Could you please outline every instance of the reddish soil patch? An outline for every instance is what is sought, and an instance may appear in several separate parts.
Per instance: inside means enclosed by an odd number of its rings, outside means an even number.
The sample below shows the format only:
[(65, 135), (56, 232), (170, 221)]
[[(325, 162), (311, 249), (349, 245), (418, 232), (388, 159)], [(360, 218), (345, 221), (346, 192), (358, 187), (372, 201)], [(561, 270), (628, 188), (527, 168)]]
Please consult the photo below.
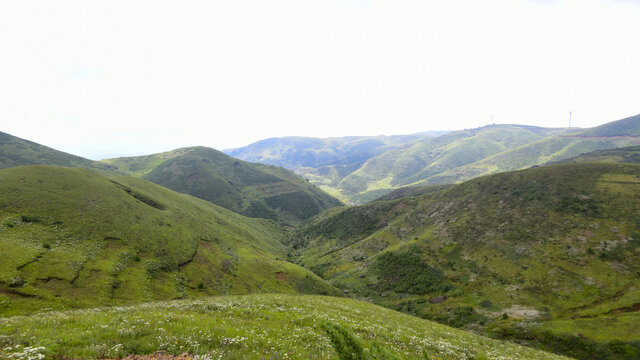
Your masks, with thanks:
[(287, 275), (281, 272), (276, 272), (275, 274), (278, 279), (286, 283), (288, 283), (288, 279)]

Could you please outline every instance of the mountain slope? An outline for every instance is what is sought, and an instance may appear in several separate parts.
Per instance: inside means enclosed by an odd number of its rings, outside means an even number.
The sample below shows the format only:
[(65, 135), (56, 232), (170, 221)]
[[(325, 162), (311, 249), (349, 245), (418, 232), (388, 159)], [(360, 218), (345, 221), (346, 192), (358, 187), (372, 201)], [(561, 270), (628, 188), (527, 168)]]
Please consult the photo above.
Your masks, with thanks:
[(282, 223), (295, 224), (328, 208), (340, 205), (339, 201), (310, 184), (302, 178), (287, 170), (273, 166), (250, 163), (235, 159), (219, 151), (204, 147), (192, 147), (159, 154), (137, 157), (110, 159), (104, 161), (122, 171), (138, 176), (176, 191), (186, 193), (211, 202), (246, 216), (272, 219)]
[(344, 359), (362, 360), (437, 359), (447, 360), (470, 359), (499, 359), (510, 360), (533, 359), (568, 359), (504, 341), (498, 341), (403, 314), (360, 301), (331, 297), (268, 294), (258, 295), (214, 297), (202, 300), (162, 302), (129, 307), (104, 308), (81, 311), (54, 312), (25, 317), (0, 319), (0, 331), (3, 335), (3, 345), (0, 351), (1, 358), (26, 359), (15, 354), (28, 354), (35, 359), (38, 354), (49, 354), (59, 358), (122, 358), (130, 354), (149, 354), (162, 350), (175, 355), (187, 352), (201, 359)]
[(516, 170), (541, 165), (552, 162), (557, 162), (599, 149), (610, 149), (640, 144), (640, 137), (597, 137), (591, 138), (568, 136), (553, 136), (519, 148), (501, 153), (478, 162), (448, 171), (424, 180), (419, 184), (445, 184), (463, 181), (477, 177), (500, 172)]
[[(640, 354), (640, 192), (640, 166), (598, 163), (578, 164), (553, 165), (479, 178), (425, 196), (370, 203), (366, 206), (337, 209), (307, 223), (291, 236), (290, 243), (301, 263), (343, 290), (386, 306), (453, 325), (488, 331), (500, 336), (527, 340), (579, 358), (598, 359), (593, 349), (603, 346), (614, 352), (617, 340), (628, 354)], [(609, 358), (635, 358), (613, 355)]]
[(309, 167), (316, 168), (328, 165), (342, 165), (361, 164), (368, 159), (389, 150), (417, 140), (431, 137), (446, 132), (429, 132), (409, 135), (381, 136), (356, 136), (325, 138), (295, 137), (272, 138), (259, 141), (241, 148), (225, 150), (228, 155), (250, 162), (256, 162), (284, 167), (291, 170), (303, 167)]
[(615, 121), (587, 130), (574, 130), (558, 136), (552, 136), (512, 150), (507, 151), (468, 165), (442, 173), (422, 181), (423, 184), (441, 184), (458, 182), (480, 176), (494, 173), (521, 169), (537, 165), (541, 165), (551, 162), (557, 162), (597, 150), (611, 149), (640, 144), (640, 115), (635, 116)]
[(422, 196), (428, 194), (434, 193), (445, 189), (449, 187), (454, 186), (454, 184), (448, 184), (444, 185), (432, 185), (412, 186), (402, 187), (392, 191), (374, 200), (375, 201), (385, 201), (394, 200), (405, 197), (409, 197)]
[(314, 169), (305, 169), (298, 171), (311, 179), (314, 183), (335, 189), (342, 197), (353, 200), (367, 192), (374, 192), (374, 198), (381, 195), (380, 190), (384, 189), (388, 192), (395, 188), (418, 183), (437, 175), (478, 161), (493, 155), (537, 141), (563, 130), (514, 125), (493, 125), (475, 129), (453, 132), (434, 138), (417, 141), (404, 148), (391, 150), (370, 159), (361, 166), (353, 171), (327, 181), (323, 173)]
[(640, 164), (640, 146), (632, 146), (630, 147), (626, 147), (603, 150), (599, 150), (583, 154), (576, 157), (561, 161), (558, 163), (573, 163), (596, 162)]
[(0, 252), (5, 258), (0, 264), (0, 314), (28, 313), (36, 309), (96, 306), (106, 304), (124, 304), (159, 299), (168, 299), (216, 294), (263, 292), (289, 292), (336, 293), (333, 289), (306, 270), (280, 259), (285, 258), (287, 250), (281, 243), (283, 235), (281, 228), (271, 221), (246, 218), (205, 201), (171, 191), (143, 180), (124, 176), (108, 178), (84, 169), (28, 166), (0, 170)]
[[(370, 151), (356, 161), (340, 161), (339, 153), (351, 154), (351, 150), (343, 144), (329, 146), (320, 139), (295, 138), (269, 139), (232, 152), (235, 156), (251, 156), (252, 161), (282, 164), (308, 179), (330, 194), (348, 203), (363, 204), (405, 186), (451, 184), (494, 173), (517, 170), (563, 160), (596, 150), (622, 147), (640, 144), (640, 115), (608, 123), (591, 129), (554, 129), (515, 125), (494, 125), (447, 133), (443, 135), (416, 139), (385, 148), (379, 137), (365, 140), (376, 151)], [(289, 161), (288, 154), (299, 161)], [(373, 145), (376, 140), (379, 146)]]
[(552, 134), (544, 138), (513, 149), (510, 149), (468, 164), (433, 174), (418, 181), (414, 184), (447, 184), (459, 182), (485, 175), (501, 172), (510, 171), (567, 159), (596, 150), (605, 149), (610, 149), (640, 144), (640, 127), (640, 115), (608, 123), (588, 130), (575, 130)]
[(579, 136), (613, 137), (618, 136), (640, 136), (640, 114), (634, 116), (604, 124), (600, 126), (589, 129), (583, 132), (579, 132)]
[(118, 174), (113, 167), (106, 164), (66, 153), (23, 139), (10, 135), (6, 133), (0, 132), (0, 169), (24, 165), (47, 165), (86, 168), (104, 174), (113, 175)]

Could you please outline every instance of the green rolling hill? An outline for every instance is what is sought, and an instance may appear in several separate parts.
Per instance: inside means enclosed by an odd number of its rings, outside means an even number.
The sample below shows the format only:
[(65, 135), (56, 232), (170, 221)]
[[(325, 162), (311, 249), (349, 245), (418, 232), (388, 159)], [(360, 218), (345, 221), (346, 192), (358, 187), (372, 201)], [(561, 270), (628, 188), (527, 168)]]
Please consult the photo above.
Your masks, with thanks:
[[(336, 157), (326, 156), (320, 161), (302, 161), (301, 153), (305, 151), (303, 145), (310, 146), (308, 159), (319, 159), (314, 149), (325, 139), (314, 139), (316, 145), (301, 142), (295, 151), (288, 152), (289, 145), (280, 139), (271, 139), (229, 152), (235, 156), (251, 156), (252, 161), (283, 164), (334, 196), (348, 203), (361, 204), (374, 200), (396, 189), (409, 186), (451, 184), (490, 174), (521, 169), (567, 159), (596, 150), (616, 148), (640, 144), (640, 114), (590, 129), (554, 129), (515, 125), (495, 125), (421, 138), (410, 138), (406, 142), (387, 148), (383, 146), (356, 161), (341, 161)], [(331, 151), (343, 153), (348, 157), (351, 153), (348, 147)], [(301, 161), (291, 161), (290, 157)]]
[(204, 147), (193, 147), (180, 149), (165, 153), (136, 157), (128, 157), (104, 160), (104, 162), (126, 173), (137, 176), (179, 192), (186, 193), (211, 202), (246, 216), (272, 219), (285, 224), (297, 224), (301, 221), (331, 207), (341, 205), (340, 201), (327, 194), (304, 179), (288, 170), (274, 166), (250, 163), (233, 158), (219, 151)]
[(100, 162), (94, 161), (70, 154), (59, 151), (30, 141), (16, 137), (6, 133), (0, 132), (0, 169), (25, 165), (49, 165), (54, 166), (77, 167), (88, 169), (107, 175), (114, 175), (118, 173), (113, 166)]
[(580, 132), (579, 131), (579, 136), (613, 137), (622, 136), (640, 136), (640, 114), (635, 116), (630, 117), (609, 123)]
[(320, 293), (339, 294), (336, 290), (307, 270), (286, 261), (288, 251), (281, 241), (284, 235), (282, 228), (270, 220), (247, 218), (205, 201), (169, 190), (144, 180), (126, 176), (106, 177), (84, 169), (40, 166), (24, 166), (0, 170), (0, 252), (4, 258), (0, 265), (0, 315), (26, 314), (43, 309), (60, 309), (115, 304), (130, 304), (153, 300), (195, 297), (218, 294), (242, 294), (260, 292)]
[(450, 170), (427, 179), (422, 180), (419, 184), (443, 184), (454, 183), (486, 175), (507, 171), (522, 169), (571, 158), (599, 149), (609, 149), (628, 146), (640, 143), (640, 137), (628, 137), (608, 138), (604, 137), (588, 138), (568, 136), (560, 136), (547, 138), (519, 148), (495, 155), (481, 161)]
[(388, 307), (452, 325), (530, 343), (582, 359), (634, 359), (640, 354), (640, 166), (631, 164), (581, 163), (552, 165), (478, 178), (427, 195), (374, 202), (363, 206), (333, 209), (306, 223), (290, 236), (289, 242), (299, 262), (347, 293)]
[(521, 169), (537, 165), (541, 165), (552, 162), (557, 162), (597, 150), (612, 149), (640, 144), (640, 115), (635, 116), (612, 122), (587, 130), (573, 130), (562, 135), (549, 137), (518, 148), (504, 152), (465, 166), (447, 171), (422, 181), (421, 183), (430, 184), (438, 184), (453, 183), (488, 174)]
[(557, 162), (559, 163), (573, 163), (596, 162), (619, 163), (640, 164), (640, 146), (629, 146), (631, 147), (614, 148), (616, 149), (599, 150), (580, 155), (576, 157)]
[(256, 162), (279, 166), (292, 170), (304, 167), (316, 168), (328, 165), (345, 165), (362, 164), (367, 160), (388, 150), (398, 148), (415, 141), (440, 135), (447, 132), (426, 132), (409, 135), (381, 136), (354, 136), (325, 138), (293, 137), (273, 138), (262, 140), (241, 148), (225, 150), (228, 155), (250, 162)]
[(553, 134), (563, 133), (563, 130), (514, 125), (494, 125), (475, 129), (453, 132), (437, 137), (417, 141), (402, 148), (391, 150), (368, 160), (361, 166), (349, 172), (342, 172), (341, 176), (327, 177), (328, 169), (301, 169), (297, 171), (307, 177), (327, 191), (350, 202), (361, 203), (372, 200), (396, 188), (411, 185), (419, 184), (435, 176), (471, 164), (489, 157), (545, 138)]

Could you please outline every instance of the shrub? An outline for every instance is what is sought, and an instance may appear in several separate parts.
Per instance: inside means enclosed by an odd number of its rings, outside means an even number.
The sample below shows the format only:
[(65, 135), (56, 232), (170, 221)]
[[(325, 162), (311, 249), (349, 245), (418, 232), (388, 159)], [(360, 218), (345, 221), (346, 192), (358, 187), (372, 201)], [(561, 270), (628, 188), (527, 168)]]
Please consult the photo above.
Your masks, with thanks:
[(372, 270), (380, 277), (379, 290), (390, 290), (401, 293), (422, 294), (443, 290), (444, 275), (438, 270), (430, 266), (424, 261), (420, 255), (423, 251), (417, 246), (412, 246), (405, 250), (397, 252), (387, 252), (378, 257), (371, 266)]
[(470, 306), (460, 306), (455, 308), (448, 313), (444, 315), (438, 317), (438, 321), (444, 322), (454, 327), (462, 327), (468, 324), (474, 323), (478, 323), (482, 324), (486, 321), (486, 317), (476, 312), (474, 308)]
[(40, 222), (40, 218), (36, 216), (25, 215), (21, 215), (21, 221), (27, 223), (35, 223)]

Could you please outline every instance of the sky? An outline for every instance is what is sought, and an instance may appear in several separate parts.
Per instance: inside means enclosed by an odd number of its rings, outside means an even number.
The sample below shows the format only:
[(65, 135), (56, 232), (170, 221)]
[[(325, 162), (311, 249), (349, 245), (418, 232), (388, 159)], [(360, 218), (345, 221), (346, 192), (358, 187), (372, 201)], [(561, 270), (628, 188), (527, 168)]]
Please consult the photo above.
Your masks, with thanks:
[(180, 1), (144, 0), (76, 1), (0, 1), (0, 131), (91, 159), (154, 153), (186, 146), (201, 145), (221, 149), (240, 147), (267, 137), (300, 136), (392, 135), (434, 130), (456, 130), (496, 123), (512, 123), (554, 127), (568, 127), (570, 110), (573, 126), (590, 127), (640, 113), (640, 0), (286, 0)]

